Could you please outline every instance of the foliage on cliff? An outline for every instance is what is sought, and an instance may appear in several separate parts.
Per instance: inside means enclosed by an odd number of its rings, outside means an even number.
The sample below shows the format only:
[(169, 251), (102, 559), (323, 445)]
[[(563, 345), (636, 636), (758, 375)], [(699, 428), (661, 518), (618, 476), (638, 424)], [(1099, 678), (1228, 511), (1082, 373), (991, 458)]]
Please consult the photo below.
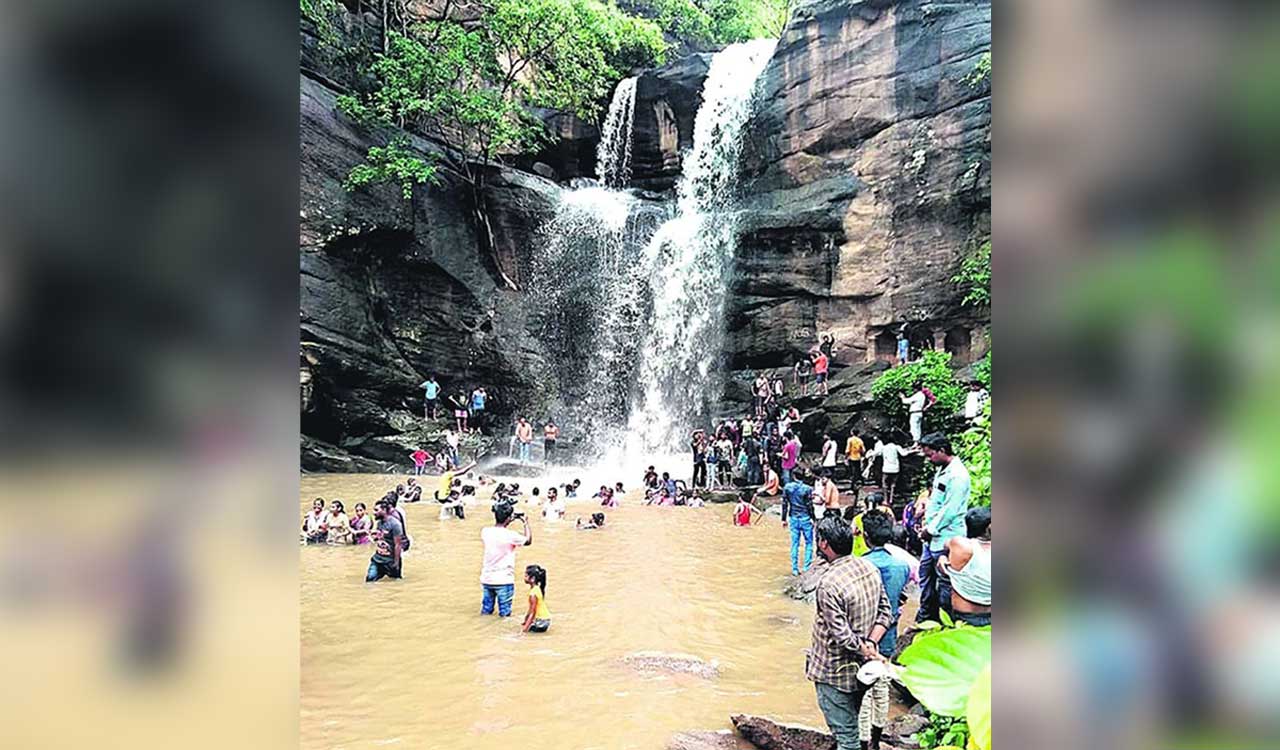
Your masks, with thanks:
[[(473, 184), (483, 182), (483, 164), (510, 153), (532, 149), (546, 136), (545, 126), (531, 114), (531, 107), (546, 107), (573, 112), (587, 119), (595, 116), (610, 87), (629, 67), (660, 62), (667, 46), (656, 23), (628, 15), (602, 0), (484, 0), (478, 22), (463, 24), (447, 18), (448, 6), (440, 19), (384, 27), (381, 50), (372, 50), (370, 86), (340, 96), (339, 106), (348, 116), (371, 128), (392, 127), (428, 135), (452, 147), (447, 166)], [(430, 178), (431, 165), (391, 141), (349, 176), (348, 186), (397, 179), (408, 195), (413, 184)], [(314, 17), (323, 17), (321, 0), (303, 0), (304, 16), (309, 6)]]
[(705, 44), (720, 45), (760, 38), (775, 38), (780, 35), (788, 17), (789, 0), (640, 0), (632, 4), (646, 15), (654, 14), (660, 26), (678, 37)]
[(962, 301), (963, 306), (989, 307), (991, 302), (991, 241), (989, 240), (977, 248), (965, 258), (958, 273), (951, 280), (965, 290), (965, 296)]
[(938, 401), (924, 413), (924, 431), (946, 430), (951, 424), (955, 415), (963, 409), (966, 395), (965, 389), (956, 379), (950, 366), (951, 353), (931, 350), (925, 352), (920, 359), (886, 371), (876, 379), (871, 388), (871, 396), (885, 413), (906, 423), (907, 410), (900, 397), (911, 394), (919, 384), (927, 385)]

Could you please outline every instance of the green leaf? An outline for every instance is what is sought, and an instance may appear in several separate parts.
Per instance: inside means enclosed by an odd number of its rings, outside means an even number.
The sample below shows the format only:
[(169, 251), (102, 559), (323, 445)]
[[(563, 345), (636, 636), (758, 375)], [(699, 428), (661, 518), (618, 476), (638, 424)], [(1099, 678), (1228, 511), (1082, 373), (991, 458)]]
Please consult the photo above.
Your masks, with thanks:
[(989, 661), (973, 684), (967, 699), (966, 718), (970, 733), (971, 743), (976, 746), (978, 750), (990, 750), (991, 746), (991, 666)]
[(950, 615), (943, 609), (939, 608), (939, 614), (942, 625), (946, 628), (952, 628), (956, 625)]
[(990, 628), (965, 628), (926, 633), (918, 636), (899, 656), (899, 661), (905, 668), (902, 675), (902, 681), (930, 712), (954, 717), (964, 716), (967, 700), (975, 680), (991, 660)]

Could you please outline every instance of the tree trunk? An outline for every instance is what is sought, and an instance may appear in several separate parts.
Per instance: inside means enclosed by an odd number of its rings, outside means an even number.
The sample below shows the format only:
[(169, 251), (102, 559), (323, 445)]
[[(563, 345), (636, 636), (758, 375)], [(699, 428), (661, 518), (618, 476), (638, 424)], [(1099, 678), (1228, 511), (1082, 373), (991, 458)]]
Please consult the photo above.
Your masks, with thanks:
[(507, 288), (514, 291), (518, 291), (519, 287), (503, 269), (491, 223), (489, 219), (483, 193), (482, 177), (478, 177), (472, 183), (473, 210), (478, 240), (481, 246), (481, 250), (488, 258), (496, 274)]

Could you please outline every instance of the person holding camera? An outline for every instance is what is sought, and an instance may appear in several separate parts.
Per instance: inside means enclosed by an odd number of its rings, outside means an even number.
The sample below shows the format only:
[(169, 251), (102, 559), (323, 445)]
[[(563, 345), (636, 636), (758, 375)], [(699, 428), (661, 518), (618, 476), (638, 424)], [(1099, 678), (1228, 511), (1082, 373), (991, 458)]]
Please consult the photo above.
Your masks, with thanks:
[[(511, 504), (501, 502), (493, 505), (495, 524), (482, 530), (483, 558), (480, 580), (483, 593), (481, 615), (493, 614), (496, 600), (499, 616), (504, 617), (510, 616), (514, 591), (515, 552), (518, 547), (532, 545), (532, 533), (524, 512), (516, 512)], [(507, 528), (513, 519), (521, 520), (523, 533)]]

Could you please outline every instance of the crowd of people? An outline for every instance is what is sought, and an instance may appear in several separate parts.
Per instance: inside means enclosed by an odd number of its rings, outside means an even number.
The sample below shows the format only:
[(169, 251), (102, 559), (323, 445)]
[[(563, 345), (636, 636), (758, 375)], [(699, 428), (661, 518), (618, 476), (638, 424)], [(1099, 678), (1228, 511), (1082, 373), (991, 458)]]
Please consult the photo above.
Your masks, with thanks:
[[(828, 395), (834, 337), (827, 335), (792, 367), (790, 400), (784, 378), (760, 374), (752, 383), (752, 411), (739, 419), (722, 419), (689, 435), (690, 473), (646, 469), (641, 481), (645, 506), (701, 506), (707, 491), (737, 491), (731, 518), (735, 526), (750, 526), (774, 514), (789, 531), (791, 574), (812, 581), (816, 613), (805, 673), (815, 684), (818, 704), (841, 749), (877, 747), (887, 716), (890, 659), (896, 654), (900, 615), (911, 583), (920, 588), (916, 624), (948, 618), (972, 627), (991, 623), (991, 533), (989, 508), (969, 508), (969, 472), (943, 432), (924, 433), (925, 417), (939, 401), (923, 382), (899, 396), (906, 410), (906, 428), (884, 429), (873, 435), (823, 433), (817, 451), (805, 457), (800, 435), (805, 420), (795, 400)], [(514, 597), (516, 549), (533, 544), (533, 534), (521, 502), (538, 510), (548, 522), (565, 518), (566, 501), (583, 493), (580, 479), (525, 493), (517, 482), (499, 483), (474, 473), (475, 462), (461, 467), (457, 454), (457, 436), (483, 428), (487, 394), (480, 388), (448, 398), (454, 421), (444, 448), (435, 456), (421, 448), (411, 455), (417, 476), (434, 463), (441, 476), (432, 497), (441, 507), (440, 519), (465, 519), (465, 508), (480, 503), (478, 488), (494, 483), (489, 499), (495, 523), (481, 530), (481, 613), (510, 616)], [(403, 553), (412, 543), (400, 504), (422, 501), (422, 487), (412, 477), (374, 503), (372, 515), (358, 502), (349, 518), (341, 501), (317, 499), (302, 523), (302, 540), (309, 544), (372, 544), (366, 581), (402, 577)], [(523, 569), (529, 604), (521, 630), (545, 633), (551, 625), (545, 568), (534, 564)], [(926, 490), (900, 504), (897, 497), (904, 458), (920, 456), (934, 469)], [(524, 464), (533, 460), (534, 425), (522, 415), (515, 420), (508, 456)], [(624, 497), (623, 483), (602, 484), (589, 499), (603, 508), (617, 508)], [(970, 422), (980, 415), (990, 394), (971, 382), (962, 414)], [(543, 463), (554, 463), (560, 427), (551, 418), (542, 423)], [(443, 391), (433, 377), (422, 384), (427, 398), (426, 416), (435, 417)], [(607, 525), (604, 511), (576, 518), (575, 529), (596, 530)], [(898, 363), (908, 362), (905, 328), (898, 331)]]

